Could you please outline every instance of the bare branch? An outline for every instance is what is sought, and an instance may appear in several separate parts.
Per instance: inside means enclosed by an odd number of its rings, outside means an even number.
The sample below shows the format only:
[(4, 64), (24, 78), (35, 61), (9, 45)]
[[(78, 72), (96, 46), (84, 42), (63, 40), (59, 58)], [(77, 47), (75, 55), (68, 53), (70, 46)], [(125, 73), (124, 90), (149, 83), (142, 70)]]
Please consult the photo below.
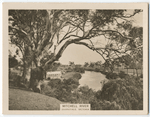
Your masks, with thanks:
[(28, 37), (28, 33), (21, 29), (19, 29), (14, 27), (8, 26), (12, 29), (14, 29), (18, 31), (23, 33), (24, 34)]

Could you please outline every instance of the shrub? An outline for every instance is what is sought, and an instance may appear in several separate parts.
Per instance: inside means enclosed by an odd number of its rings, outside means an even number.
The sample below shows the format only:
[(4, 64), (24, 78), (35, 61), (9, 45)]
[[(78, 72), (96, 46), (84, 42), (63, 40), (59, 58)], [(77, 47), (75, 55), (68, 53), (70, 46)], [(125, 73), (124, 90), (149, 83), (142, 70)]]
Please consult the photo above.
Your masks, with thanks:
[(51, 86), (47, 85), (43, 85), (45, 84), (41, 85), (41, 90), (42, 94), (44, 94), (52, 97), (56, 97), (55, 91), (56, 89), (55, 88), (51, 88)]
[(107, 74), (106, 72), (106, 78), (109, 79), (117, 79), (118, 77), (119, 76), (115, 73), (108, 72)]
[[(63, 80), (63, 85), (62, 85), (66, 90), (71, 93), (72, 90), (76, 89), (79, 86), (79, 80), (78, 79), (72, 79), (71, 77), (70, 79), (65, 79)], [(64, 86), (63, 85), (64, 85)]]
[(17, 61), (16, 56), (11, 57), (13, 56), (9, 56), (9, 68), (12, 68), (18, 65), (18, 59)]
[(72, 91), (78, 87), (79, 85), (79, 80), (76, 78), (68, 78), (70, 79), (65, 79), (62, 81), (59, 79), (51, 79), (49, 83), (48, 84), (44, 86), (43, 84), (42, 89), (42, 93), (49, 96), (54, 97), (62, 101), (67, 102), (71, 102), (73, 101), (72, 97), (73, 98), (71, 91)]
[(50, 80), (52, 78), (49, 77), (46, 79)]
[(68, 91), (64, 88), (59, 88), (55, 90), (56, 98), (62, 101), (66, 102), (70, 102), (72, 97), (70, 92), (66, 92)]
[(21, 75), (20, 77), (17, 73), (13, 72), (10, 72), (9, 77), (9, 85), (18, 86), (20, 86), (21, 79)]
[(98, 90), (95, 94), (95, 96), (98, 100), (100, 98), (101, 94), (101, 90)]
[(138, 82), (140, 81), (135, 78), (128, 78), (124, 79), (116, 79), (108, 81), (103, 87), (101, 93), (97, 98), (99, 100), (106, 101), (104, 100), (112, 102), (114, 101), (121, 106), (122, 109), (127, 110), (138, 110), (143, 108), (143, 103), (142, 105), (143, 99), (143, 91), (142, 86), (139, 85), (143, 85)]
[(61, 80), (59, 79), (51, 79), (49, 83), (47, 84), (53, 88), (57, 88), (60, 84), (61, 86)]
[(130, 76), (123, 71), (120, 71), (119, 76), (121, 78), (125, 78)]
[(114, 102), (106, 101), (100, 101), (96, 99), (90, 101), (91, 106), (91, 110), (120, 110), (121, 108), (120, 104), (119, 106), (114, 100)]
[(74, 73), (72, 78), (75, 79), (79, 79), (77, 80), (81, 79), (82, 75), (81, 77), (81, 74), (76, 72), (75, 75)]
[(84, 68), (80, 67), (75, 67), (73, 71), (81, 73), (85, 73), (85, 72)]
[(13, 72), (9, 72), (9, 79), (13, 79), (12, 80), (16, 78), (17, 77), (18, 77), (17, 73)]
[(83, 94), (87, 94), (89, 91), (89, 87), (87, 85), (79, 87), (79, 92), (81, 92)]

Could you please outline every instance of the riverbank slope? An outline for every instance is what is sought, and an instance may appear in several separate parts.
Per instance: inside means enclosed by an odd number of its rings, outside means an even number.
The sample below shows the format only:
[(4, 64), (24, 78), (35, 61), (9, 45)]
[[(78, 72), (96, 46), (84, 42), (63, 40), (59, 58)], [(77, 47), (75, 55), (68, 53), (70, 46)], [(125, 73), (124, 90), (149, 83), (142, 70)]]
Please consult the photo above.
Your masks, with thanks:
[(9, 91), (9, 109), (12, 110), (59, 110), (60, 108), (60, 104), (64, 102), (62, 102), (60, 101), (55, 98), (54, 98), (44, 95), (37, 93), (33, 93), (35, 92), (28, 91), (12, 88), (10, 88)]

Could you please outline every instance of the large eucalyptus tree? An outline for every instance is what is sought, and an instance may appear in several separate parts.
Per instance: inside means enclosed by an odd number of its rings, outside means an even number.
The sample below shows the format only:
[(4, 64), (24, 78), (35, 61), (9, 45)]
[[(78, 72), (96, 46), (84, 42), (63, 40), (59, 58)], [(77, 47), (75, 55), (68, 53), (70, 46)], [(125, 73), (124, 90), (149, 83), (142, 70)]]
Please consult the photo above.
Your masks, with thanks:
[(52, 64), (60, 58), (67, 47), (72, 44), (76, 44), (85, 46), (101, 55), (105, 59), (103, 60), (109, 59), (110, 61), (118, 56), (120, 56), (130, 51), (133, 49), (133, 45), (131, 46), (133, 38), (130, 33), (133, 28), (131, 18), (135, 15), (143, 11), (140, 10), (131, 10), (129, 13), (128, 10), (75, 10), (62, 9), (58, 10), (9, 10), (9, 31), (10, 39), (11, 43), (16, 45), (21, 51), (24, 65), (24, 72), (23, 77), (26, 78), (27, 68), (35, 68), (40, 66), (46, 70), (47, 66)]

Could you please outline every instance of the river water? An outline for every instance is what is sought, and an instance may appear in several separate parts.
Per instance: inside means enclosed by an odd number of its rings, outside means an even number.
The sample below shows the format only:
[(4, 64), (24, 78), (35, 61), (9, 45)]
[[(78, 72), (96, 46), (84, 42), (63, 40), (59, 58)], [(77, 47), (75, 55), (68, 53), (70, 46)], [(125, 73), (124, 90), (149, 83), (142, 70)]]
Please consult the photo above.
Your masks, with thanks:
[(105, 81), (108, 80), (104, 77), (106, 76), (104, 75), (99, 72), (90, 71), (86, 71), (84, 72), (86, 73), (82, 74), (82, 78), (79, 80), (80, 86), (88, 85), (89, 88), (93, 88), (91, 89), (98, 91), (96, 90), (101, 90), (101, 89), (103, 85), (102, 81), (103, 83), (104, 79)]

